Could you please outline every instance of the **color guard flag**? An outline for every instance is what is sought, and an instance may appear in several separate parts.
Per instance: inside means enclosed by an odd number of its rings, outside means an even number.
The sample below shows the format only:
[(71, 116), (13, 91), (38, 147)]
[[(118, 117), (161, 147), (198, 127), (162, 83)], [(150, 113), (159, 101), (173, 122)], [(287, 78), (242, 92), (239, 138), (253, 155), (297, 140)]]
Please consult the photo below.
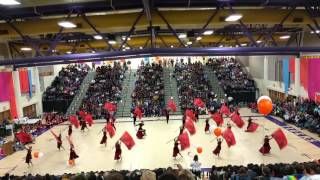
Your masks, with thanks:
[(185, 123), (185, 128), (188, 130), (191, 135), (194, 135), (196, 133), (196, 129), (193, 121), (189, 119), (187, 119)]
[(185, 115), (190, 118), (194, 120), (195, 118), (196, 120), (194, 112), (192, 110), (188, 109), (185, 111)]
[(224, 130), (222, 134), (222, 135), (226, 142), (229, 148), (237, 143), (236, 142), (236, 141), (233, 133), (231, 129), (230, 128), (226, 128), (225, 132)]
[(237, 126), (237, 127), (242, 128), (244, 124), (244, 122), (241, 117), (238, 113), (234, 112), (233, 114), (232, 112), (231, 119)]
[(229, 106), (227, 106), (224, 104), (223, 104), (220, 109), (220, 112), (225, 115), (229, 116), (231, 113), (228, 107)]
[(118, 107), (114, 104), (109, 102), (106, 102), (104, 106), (105, 109), (109, 112), (115, 112), (117, 108)]
[(179, 135), (178, 139), (180, 143), (181, 147), (181, 150), (184, 150), (190, 147), (190, 140), (187, 132), (182, 133), (181, 135)]
[(278, 145), (280, 149), (282, 149), (287, 146), (288, 142), (286, 137), (282, 130), (279, 127), (277, 130), (273, 132), (271, 136), (274, 138)]
[(93, 123), (93, 119), (92, 115), (88, 113), (85, 117), (85, 121), (90, 125), (88, 126), (92, 126)]
[(195, 105), (199, 107), (204, 108), (205, 106), (204, 102), (200, 99), (202, 98), (195, 98), (193, 102), (194, 104)]
[(215, 114), (211, 114), (211, 118), (216, 122), (217, 126), (221, 126), (224, 122), (222, 115), (218, 112), (213, 113)]
[(247, 132), (255, 132), (256, 130), (259, 126), (259, 124), (252, 122), (246, 131)]
[(69, 118), (70, 122), (77, 128), (79, 128), (80, 124), (78, 120), (76, 115), (70, 115)]
[(107, 123), (105, 127), (106, 131), (108, 132), (110, 137), (112, 138), (115, 134), (115, 130), (111, 123)]
[(142, 111), (140, 107), (136, 107), (134, 111), (134, 113), (140, 120), (142, 117)]
[(129, 150), (133, 149), (132, 148), (135, 144), (135, 143), (131, 135), (130, 135), (126, 130), (122, 136), (121, 135), (120, 141), (124, 143)]
[(174, 112), (176, 112), (177, 111), (177, 107), (174, 101), (173, 100), (169, 100), (167, 106), (167, 107), (173, 111)]

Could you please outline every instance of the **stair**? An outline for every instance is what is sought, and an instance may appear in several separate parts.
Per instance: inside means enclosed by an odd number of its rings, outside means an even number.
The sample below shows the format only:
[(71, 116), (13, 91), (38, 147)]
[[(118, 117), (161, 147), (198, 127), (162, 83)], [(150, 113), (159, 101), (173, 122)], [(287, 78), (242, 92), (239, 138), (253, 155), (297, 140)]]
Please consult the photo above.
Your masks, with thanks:
[(225, 99), (225, 93), (221, 86), (220, 87), (219, 81), (216, 76), (212, 69), (210, 67), (206, 66), (205, 65), (204, 72), (207, 74), (210, 86), (211, 86), (214, 93), (218, 95), (217, 96), (218, 101), (222, 99)]
[(177, 84), (176, 79), (175, 79), (172, 77), (170, 77), (170, 74), (173, 74), (174, 70), (175, 69), (170, 67), (167, 67), (163, 68), (163, 70), (164, 85), (165, 97), (165, 105), (167, 105), (167, 103), (171, 98), (172, 96), (177, 106), (177, 112), (173, 113), (173, 115), (182, 115), (182, 113), (181, 109), (177, 92)]
[(118, 106), (117, 110), (116, 117), (130, 117), (131, 114), (130, 109), (131, 111), (131, 106), (132, 100), (131, 95), (134, 89), (135, 85), (136, 77), (135, 75), (137, 71), (136, 69), (131, 69), (131, 71), (127, 71), (125, 74), (125, 78), (122, 84), (122, 90), (123, 88), (121, 95), (121, 101), (116, 105)]
[(94, 71), (89, 71), (85, 78), (84, 79), (80, 87), (80, 90), (78, 94), (76, 94), (68, 109), (66, 113), (66, 116), (68, 116), (72, 114), (74, 114), (78, 111), (80, 106), (81, 106), (82, 101), (85, 96), (88, 89), (92, 80), (95, 78), (96, 72)]

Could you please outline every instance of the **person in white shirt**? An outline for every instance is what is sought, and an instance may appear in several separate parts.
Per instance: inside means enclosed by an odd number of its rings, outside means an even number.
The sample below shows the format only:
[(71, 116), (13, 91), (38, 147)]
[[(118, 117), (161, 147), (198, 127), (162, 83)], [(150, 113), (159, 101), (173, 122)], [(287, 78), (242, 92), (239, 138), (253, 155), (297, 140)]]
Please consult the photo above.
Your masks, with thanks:
[(202, 163), (198, 162), (198, 155), (195, 155), (193, 159), (193, 161), (190, 165), (192, 172), (199, 178), (201, 178), (201, 164)]

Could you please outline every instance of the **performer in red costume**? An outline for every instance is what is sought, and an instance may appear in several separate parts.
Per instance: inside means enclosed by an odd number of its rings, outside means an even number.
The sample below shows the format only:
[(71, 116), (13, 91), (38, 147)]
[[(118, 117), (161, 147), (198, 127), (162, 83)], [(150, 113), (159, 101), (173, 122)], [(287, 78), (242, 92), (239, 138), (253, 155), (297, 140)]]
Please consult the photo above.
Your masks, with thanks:
[(264, 155), (270, 153), (271, 147), (269, 141), (273, 138), (269, 138), (269, 137), (267, 134), (264, 139), (264, 143), (263, 146), (258, 150)]
[(144, 136), (146, 136), (146, 130), (141, 127), (145, 124), (141, 123), (139, 123), (139, 128), (136, 134), (136, 135), (138, 139), (143, 139)]
[(103, 130), (103, 136), (100, 142), (100, 144), (104, 144), (106, 148), (107, 144), (107, 133), (105, 128), (103, 128), (102, 132)]
[(116, 148), (115, 153), (114, 160), (118, 160), (122, 159), (121, 154), (122, 154), (121, 143), (120, 141), (117, 141), (115, 145), (115, 150)]
[(179, 147), (179, 142), (177, 138), (175, 138), (174, 141), (173, 156), (175, 158), (175, 160), (178, 154), (182, 157), (184, 156), (181, 155), (178, 145)]
[(29, 168), (31, 164), (33, 167), (32, 160), (32, 148), (30, 145), (29, 148), (25, 148), (27, 149), (26, 161), (25, 161), (28, 165)]
[(217, 155), (219, 158), (219, 156), (221, 149), (221, 145), (223, 140), (220, 138), (218, 138), (217, 141), (217, 145), (213, 152), (213, 154)]
[(205, 133), (208, 133), (210, 128), (209, 119), (208, 117), (205, 121), (206, 125), (205, 126)]

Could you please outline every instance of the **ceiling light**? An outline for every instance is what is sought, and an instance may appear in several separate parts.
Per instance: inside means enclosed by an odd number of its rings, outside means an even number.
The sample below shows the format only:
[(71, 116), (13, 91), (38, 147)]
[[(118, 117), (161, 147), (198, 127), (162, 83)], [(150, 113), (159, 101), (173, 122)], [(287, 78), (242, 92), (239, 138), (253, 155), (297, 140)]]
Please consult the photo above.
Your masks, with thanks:
[(188, 41), (187, 44), (187, 45), (191, 45), (192, 43), (192, 41)]
[(56, 49), (52, 49), (54, 50), (52, 50), (50, 51), (54, 53), (58, 51)]
[(65, 52), (68, 54), (69, 54), (73, 53), (70, 51)]
[(72, 23), (74, 22), (66, 21), (60, 21), (59, 20), (58, 25), (65, 28), (76, 28), (77, 27), (76, 24)]
[(141, 47), (140, 45), (139, 49), (143, 49), (142, 45)]
[(232, 14), (228, 16), (225, 20), (225, 21), (230, 22), (232, 22), (240, 20), (242, 17), (242, 15), (240, 14)]
[(261, 40), (257, 40), (256, 43), (258, 43), (258, 44), (262, 42)]
[[(126, 37), (124, 35), (122, 38), (123, 42), (124, 41)], [(127, 41), (130, 41), (132, 39), (129, 37), (128, 36)]]
[(126, 49), (122, 49), (122, 51), (126, 51)]
[(206, 30), (206, 32), (205, 30), (203, 34), (206, 35), (212, 35), (213, 34), (213, 30)]
[(222, 45), (218, 46), (221, 47), (225, 47)]
[(96, 35), (95, 34), (94, 39), (99, 40), (103, 39), (104, 38), (100, 35)]
[(312, 31), (309, 33), (314, 34), (314, 31)]
[(31, 51), (33, 49), (29, 47), (23, 47), (19, 49), (22, 51)]
[(247, 46), (247, 44), (246, 43), (242, 43), (241, 46)]
[(318, 30), (314, 31), (318, 34), (320, 33), (320, 30)]
[(114, 40), (109, 40), (109, 42), (108, 40), (109, 44), (114, 45), (112, 44), (116, 44), (116, 41)]
[(239, 47), (239, 45), (234, 46), (237, 47)]
[(96, 53), (96, 51), (92, 50), (91, 53)]
[(284, 35), (279, 37), (281, 39), (289, 39), (290, 37), (290, 35)]
[(170, 47), (173, 48), (175, 46), (171, 45)]
[(15, 0), (0, 0), (0, 4), (3, 5), (17, 5), (21, 4), (21, 3)]
[(130, 50), (130, 47), (125, 47), (126, 50)]
[(187, 34), (181, 34), (178, 36), (180, 39), (188, 37), (185, 35)]
[(197, 37), (196, 40), (198, 41), (202, 39), (202, 37)]

